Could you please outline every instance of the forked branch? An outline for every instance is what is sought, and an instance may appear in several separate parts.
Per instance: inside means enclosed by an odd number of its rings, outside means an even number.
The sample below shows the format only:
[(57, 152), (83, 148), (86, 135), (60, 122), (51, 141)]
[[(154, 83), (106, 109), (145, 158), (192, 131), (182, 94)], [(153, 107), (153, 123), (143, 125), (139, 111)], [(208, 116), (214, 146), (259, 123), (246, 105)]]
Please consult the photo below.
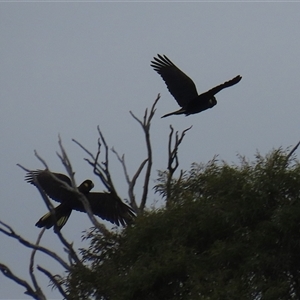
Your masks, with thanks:
[[(68, 242), (64, 237), (60, 231), (61, 230), (55, 230), (55, 232), (63, 245), (65, 246), (66, 252), (68, 252), (70, 259), (71, 257), (71, 262), (80, 263), (82, 263), (81, 262), (76, 253), (71, 243)], [(33, 177), (34, 181), (34, 184), (38, 190), (47, 207), (51, 214), (51, 215), (55, 222), (54, 223), (54, 228), (56, 229), (57, 227), (56, 217), (53, 204), (51, 202), (48, 197), (42, 189), (39, 183), (36, 179), (34, 175)], [(74, 189), (66, 184), (66, 183), (60, 180), (49, 171), (49, 169), (48, 169), (50, 177), (51, 175), (53, 179), (53, 180), (57, 181), (67, 189), (71, 191), (74, 191)], [(27, 172), (32, 172), (32, 171), (18, 164), (18, 166)], [(35, 156), (40, 160), (42, 159), (41, 158), (35, 151)], [(83, 197), (85, 197), (83, 195), (78, 192), (78, 198)]]
[(128, 185), (128, 191), (129, 201), (131, 206), (134, 210), (135, 212), (139, 213), (139, 208), (137, 204), (135, 199), (134, 188), (137, 180), (140, 174), (148, 160), (148, 158), (145, 159), (140, 165), (136, 172), (131, 179), (128, 173), (125, 160), (125, 155), (120, 156), (117, 151), (113, 148), (112, 147), (112, 151), (116, 156), (121, 164), (122, 165), (126, 181)]
[(51, 257), (63, 266), (66, 270), (70, 270), (70, 267), (68, 263), (67, 263), (60, 257), (55, 253), (44, 247), (30, 242), (19, 235), (7, 224), (1, 221), (0, 220), (0, 225), (4, 226), (0, 228), (0, 232), (1, 232), (6, 235), (15, 239), (20, 243), (25, 246), (29, 248), (38, 250), (38, 251), (42, 252)]
[[(80, 143), (77, 140), (73, 139), (71, 140), (74, 142), (90, 156), (90, 160), (89, 158), (85, 158), (85, 162), (86, 161), (93, 167), (93, 171), (95, 175), (99, 177), (104, 186), (106, 187), (108, 191), (116, 195), (117, 195), (116, 189), (115, 188), (110, 174), (109, 165), (109, 156), (108, 154), (109, 150), (107, 144), (99, 126), (97, 126), (98, 133), (100, 137), (98, 139), (98, 147), (97, 152), (95, 156)], [(101, 152), (101, 148), (102, 144), (103, 144), (105, 151), (105, 161), (100, 163), (99, 159)]]
[[(146, 204), (148, 194), (149, 184), (152, 166), (153, 161), (152, 158), (152, 150), (150, 136), (150, 130), (151, 122), (156, 110), (156, 105), (160, 98), (160, 94), (158, 94), (158, 95), (152, 106), (148, 116), (148, 109), (146, 109), (144, 114), (143, 121), (139, 119), (130, 111), (131, 116), (140, 124), (144, 132), (145, 136), (146, 145), (147, 151), (147, 157), (141, 164), (137, 172), (140, 172), (141, 167), (143, 168), (145, 164), (147, 164), (145, 176), (144, 180), (143, 191), (140, 205), (138, 211), (142, 213), (144, 209)], [(133, 191), (134, 185), (132, 188), (132, 193)]]
[[(177, 169), (179, 165), (178, 152), (179, 146), (181, 143), (187, 131), (191, 129), (193, 127), (192, 126), (182, 131), (181, 135), (179, 135), (179, 132), (174, 133), (174, 129), (171, 124), (170, 127), (170, 131), (168, 145), (168, 168), (167, 166), (168, 172), (166, 185), (167, 189), (166, 201), (166, 205), (168, 205), (171, 197), (171, 185), (173, 177), (173, 175)], [(175, 135), (175, 141), (173, 146), (173, 139)], [(182, 175), (182, 171), (179, 178), (179, 181)]]
[(9, 267), (4, 264), (0, 263), (0, 270), (3, 274), (3, 275), (17, 283), (18, 285), (22, 286), (26, 289), (25, 294), (32, 297), (33, 299), (40, 300), (46, 300), (46, 298), (43, 293), (39, 290), (34, 290), (28, 283), (28, 282), (22, 279), (13, 273), (9, 268)]
[[(77, 193), (77, 198), (81, 201), (88, 216), (92, 223), (101, 233), (105, 235), (109, 235), (110, 234), (108, 230), (106, 229), (104, 225), (100, 224), (95, 217), (92, 211), (89, 203), (84, 195), (79, 192), (76, 185), (75, 178), (74, 179), (75, 172), (73, 171), (71, 163), (63, 146), (60, 137), (59, 138), (59, 144), (61, 152), (62, 153), (57, 153), (69, 176), (70, 176), (73, 186), (73, 191), (74, 189)], [(60, 234), (60, 232), (57, 233)]]

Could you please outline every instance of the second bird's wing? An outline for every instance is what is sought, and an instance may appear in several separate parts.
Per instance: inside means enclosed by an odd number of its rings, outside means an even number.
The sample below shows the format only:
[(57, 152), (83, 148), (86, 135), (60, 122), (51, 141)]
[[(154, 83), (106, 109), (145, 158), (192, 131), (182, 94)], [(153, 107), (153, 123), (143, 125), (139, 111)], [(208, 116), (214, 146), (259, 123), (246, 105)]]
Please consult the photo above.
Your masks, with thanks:
[(217, 86), (204, 93), (205, 94), (211, 94), (209, 95), (213, 96), (222, 90), (222, 89), (227, 88), (234, 85), (238, 83), (242, 78), (239, 74), (238, 76), (237, 76), (230, 80), (225, 82), (224, 83)]
[[(121, 201), (118, 197), (113, 195), (114, 194), (109, 193), (91, 192), (86, 195), (86, 199), (87, 199), (90, 205), (91, 209), (93, 213), (101, 218), (119, 226), (120, 225), (124, 226), (132, 222), (135, 216), (133, 209)], [(74, 209), (78, 211), (85, 212), (85, 210), (81, 202), (76, 201), (72, 207)]]
[(183, 72), (175, 65), (172, 62), (172, 61), (165, 56), (166, 55), (162, 56), (158, 54), (158, 58), (154, 57), (154, 61), (151, 61), (151, 65), (156, 72), (161, 75), (166, 84), (169, 91), (181, 107), (185, 107), (191, 100), (196, 98), (198, 95), (196, 87), (192, 79)]

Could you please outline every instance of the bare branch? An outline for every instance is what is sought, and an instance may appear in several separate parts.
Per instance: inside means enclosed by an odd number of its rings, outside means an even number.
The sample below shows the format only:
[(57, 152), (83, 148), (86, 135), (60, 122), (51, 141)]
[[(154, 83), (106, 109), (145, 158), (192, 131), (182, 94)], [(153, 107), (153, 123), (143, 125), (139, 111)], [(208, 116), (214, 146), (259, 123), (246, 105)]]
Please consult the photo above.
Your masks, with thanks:
[(34, 150), (34, 152), (35, 156), (39, 159), (37, 160), (40, 160), (43, 165), (44, 165), (45, 169), (49, 169), (47, 164), (46, 164), (45, 160), (41, 158), (38, 154), (36, 150)]
[[(102, 183), (104, 184), (108, 191), (117, 197), (120, 198), (118, 195), (113, 183), (110, 173), (109, 168), (108, 146), (102, 133), (99, 126), (97, 126), (98, 133), (100, 137), (98, 140), (98, 148), (96, 156), (95, 156), (83, 146), (80, 143), (73, 139), (72, 141), (76, 143), (79, 146), (90, 156), (92, 160), (85, 158), (86, 161), (93, 167), (93, 171), (95, 175), (99, 177)], [(94, 222), (94, 224), (99, 230), (103, 235), (108, 236), (110, 235), (110, 232), (94, 218), (94, 219), (97, 224), (96, 226)], [(102, 144), (103, 144), (105, 151), (105, 161), (100, 164), (98, 161), (101, 152), (101, 148)]]
[(116, 195), (117, 195), (117, 193), (112, 180), (111, 177), (109, 169), (109, 154), (108, 156), (109, 151), (108, 146), (101, 131), (99, 126), (97, 126), (97, 129), (100, 136), (100, 138), (105, 148), (105, 161), (101, 163), (104, 165), (104, 168), (102, 168), (104, 175), (105, 181), (109, 191)]
[(129, 174), (128, 174), (126, 165), (125, 160), (125, 156), (123, 153), (122, 158), (114, 148), (113, 146), (111, 149), (111, 151), (114, 153), (121, 164), (122, 165), (125, 177), (126, 180), (128, 184), (130, 183), (130, 179)]
[(98, 176), (106, 188), (109, 189), (109, 187), (106, 181), (106, 179), (104, 175), (104, 172), (105, 170), (102, 165), (98, 163), (99, 156), (101, 152), (101, 142), (99, 137), (98, 142), (98, 147), (96, 156), (95, 156), (89, 151), (80, 143), (74, 139), (71, 140), (75, 143), (88, 154), (91, 158), (91, 160), (90, 160), (86, 158), (84, 160), (88, 162), (93, 168), (93, 170), (94, 174)]
[(27, 172), (31, 172), (31, 170), (26, 168), (20, 164), (18, 163), (19, 164), (15, 164), (22, 169)]
[[(39, 182), (37, 181), (35, 177), (34, 178), (34, 184), (37, 188), (40, 193), (42, 198), (51, 214), (51, 215), (55, 222), (54, 223), (54, 230), (57, 235), (62, 243), (66, 248), (68, 251), (69, 256), (77, 263), (81, 263), (81, 262), (74, 249), (71, 243), (68, 242), (57, 227), (57, 222), (54, 207), (48, 197), (45, 193), (40, 186)], [(71, 187), (70, 187), (64, 182), (60, 180), (49, 171), (49, 173), (52, 177), (55, 180), (64, 185), (65, 188), (73, 192), (76, 192), (79, 197), (83, 196), (82, 194), (76, 191)]]
[[(47, 299), (46, 298), (43, 293), (42, 290), (38, 284), (36, 278), (34, 274), (34, 260), (37, 249), (33, 249), (32, 253), (31, 253), (29, 269), (29, 273), (31, 278), (31, 280), (36, 291), (38, 291), (39, 294), (43, 295), (45, 299)], [(45, 231), (45, 227), (40, 233), (38, 236), (36, 243), (37, 247), (39, 244), (42, 236)]]
[(39, 293), (39, 291), (34, 291), (33, 289), (27, 282), (16, 275), (5, 265), (1, 263), (0, 264), (0, 270), (3, 274), (3, 275), (12, 280), (18, 284), (22, 286), (26, 289), (25, 294), (32, 297), (33, 299), (40, 300), (46, 300), (45, 296), (44, 295)]
[(61, 137), (59, 135), (59, 141), (58, 141), (61, 152), (61, 154), (57, 152), (58, 157), (60, 158), (61, 162), (64, 166), (71, 180), (73, 188), (78, 192), (77, 187), (75, 179), (75, 172), (73, 171), (71, 163), (63, 146), (62, 143)]
[(143, 192), (140, 205), (139, 208), (140, 213), (144, 210), (148, 194), (148, 191), (150, 178), (152, 166), (152, 150), (150, 138), (150, 128), (151, 122), (156, 110), (156, 107), (155, 109), (157, 103), (160, 98), (160, 94), (158, 94), (158, 95), (152, 106), (148, 117), (148, 111), (146, 108), (143, 120), (143, 122), (139, 119), (130, 111), (131, 116), (140, 124), (144, 132), (145, 136), (147, 152), (147, 158), (145, 163), (145, 165), (147, 161), (147, 166), (144, 181)]
[(95, 160), (94, 155), (88, 150), (80, 143), (76, 140), (74, 139), (71, 140), (75, 143), (82, 149), (94, 160)]
[[(166, 197), (166, 205), (168, 206), (171, 195), (171, 184), (173, 176), (179, 165), (178, 152), (179, 146), (181, 143), (187, 131), (191, 129), (193, 127), (192, 126), (182, 131), (181, 135), (179, 137), (179, 134), (177, 130), (175, 134), (175, 139), (174, 146), (172, 146), (173, 142), (174, 130), (171, 124), (170, 126), (170, 131), (168, 145), (168, 165), (167, 170), (168, 168), (168, 173), (166, 185), (167, 194)], [(183, 173), (181, 170), (180, 180)]]
[[(57, 223), (56, 216), (54, 212), (54, 207), (48, 197), (45, 193), (40, 186), (39, 182), (36, 180), (35, 176), (33, 176), (34, 182), (34, 184), (38, 190), (47, 207), (50, 212), (52, 217), (54, 220), (54, 229), (57, 229)], [(69, 255), (72, 259), (74, 261), (77, 263), (81, 263), (81, 262), (76, 253), (76, 252), (73, 247), (72, 244), (67, 241), (59, 230), (55, 230), (56, 233), (62, 243), (66, 248)], [(55, 176), (47, 169), (49, 171), (49, 175), (56, 181), (63, 185), (66, 189), (74, 192), (74, 189), (66, 184), (66, 183), (60, 180)], [(41, 158), (36, 151), (35, 154), (38, 158), (38, 159), (42, 161), (45, 166), (47, 166), (47, 164)], [(27, 172), (32, 172), (32, 171), (24, 167), (19, 164), (17, 164), (18, 166)], [(80, 196), (81, 198), (81, 193), (77, 192)], [(65, 153), (64, 149), (63, 148), (63, 153)]]
[[(61, 152), (61, 154), (57, 153), (68, 174), (70, 177), (73, 185), (73, 189), (70, 190), (77, 192), (76, 193), (76, 195), (79, 201), (81, 201), (88, 216), (92, 223), (101, 233), (105, 235), (109, 235), (110, 234), (108, 230), (106, 229), (104, 225), (100, 224), (95, 217), (91, 209), (90, 204), (84, 195), (79, 192), (76, 185), (75, 178), (74, 179), (75, 172), (73, 171), (71, 163), (65, 150), (62, 144), (61, 138), (59, 136), (59, 144)], [(71, 252), (71, 257), (73, 257), (73, 254), (76, 255), (76, 262), (80, 264), (80, 261), (77, 256), (75, 251), (74, 251), (72, 246), (68, 243), (64, 243), (67, 247), (67, 249), (71, 249), (75, 252)], [(56, 234), (61, 235), (60, 231), (59, 230)]]
[(289, 153), (286, 158), (286, 161), (290, 160), (289, 159), (295, 151), (296, 151), (300, 144), (300, 140), (293, 148)]
[(68, 299), (68, 295), (67, 294), (62, 287), (62, 283), (57, 280), (56, 277), (60, 277), (59, 276), (51, 274), (48, 270), (38, 265), (37, 268), (37, 269), (49, 278), (49, 279), (53, 284), (59, 291), (64, 298), (64, 299)]
[(119, 155), (117, 151), (113, 148), (112, 147), (112, 152), (116, 155), (121, 164), (123, 168), (124, 173), (128, 186), (128, 193), (130, 201), (130, 204), (136, 212), (138, 212), (138, 208), (137, 204), (135, 200), (134, 188), (136, 183), (136, 181), (144, 167), (148, 160), (148, 158), (143, 161), (140, 165), (138, 169), (131, 179), (130, 178), (127, 169), (125, 161), (125, 156), (123, 153), (122, 157)]
[(1, 221), (0, 220), (0, 225), (1, 225), (6, 228), (0, 228), (0, 232), (19, 241), (20, 243), (29, 248), (38, 250), (46, 254), (54, 259), (63, 266), (66, 270), (70, 270), (70, 266), (60, 257), (54, 252), (53, 252), (46, 248), (45, 247), (34, 244), (26, 240), (21, 236), (16, 233), (15, 232), (10, 226)]
[[(138, 169), (131, 180), (130, 179), (126, 166), (124, 156), (120, 157), (117, 152), (113, 148), (112, 150), (116, 155), (123, 167), (124, 172), (126, 180), (129, 185), (129, 190), (128, 192), (130, 200), (131, 205), (137, 213), (142, 212), (145, 206), (146, 201), (148, 193), (148, 189), (151, 171), (152, 163), (152, 152), (150, 140), (150, 126), (151, 122), (156, 110), (156, 105), (160, 97), (159, 93), (148, 115), (148, 109), (146, 109), (144, 114), (143, 121), (139, 119), (130, 111), (131, 116), (141, 125), (144, 131), (146, 140), (147, 153), (147, 157), (140, 165)], [(87, 150), (84, 146), (74, 139), (71, 140), (74, 142), (88, 154), (90, 158), (84, 158), (93, 168), (94, 174), (98, 176), (108, 191), (114, 194), (119, 198), (119, 197), (113, 183), (109, 169), (108, 147), (104, 137), (101, 131), (99, 126), (96, 126), (100, 137), (98, 140), (98, 149), (95, 157), (91, 152)], [(144, 182), (143, 193), (141, 201), (140, 206), (138, 207), (135, 200), (134, 192), (134, 188), (136, 181), (140, 174), (146, 164), (147, 165)], [(105, 161), (101, 163), (98, 162), (99, 157), (101, 152), (101, 147), (103, 143), (105, 151)]]
[[(98, 140), (98, 147), (96, 156), (95, 156), (82, 145), (77, 141), (73, 139), (71, 140), (74, 142), (86, 152), (91, 158), (91, 160), (86, 158), (84, 159), (93, 167), (93, 171), (95, 175), (99, 177), (104, 186), (106, 187), (108, 191), (117, 195), (117, 193), (110, 175), (109, 166), (108, 147), (104, 137), (101, 131), (99, 126), (97, 126), (98, 133), (100, 137)], [(105, 150), (105, 161), (100, 164), (98, 161), (101, 151), (101, 147), (103, 143)]]

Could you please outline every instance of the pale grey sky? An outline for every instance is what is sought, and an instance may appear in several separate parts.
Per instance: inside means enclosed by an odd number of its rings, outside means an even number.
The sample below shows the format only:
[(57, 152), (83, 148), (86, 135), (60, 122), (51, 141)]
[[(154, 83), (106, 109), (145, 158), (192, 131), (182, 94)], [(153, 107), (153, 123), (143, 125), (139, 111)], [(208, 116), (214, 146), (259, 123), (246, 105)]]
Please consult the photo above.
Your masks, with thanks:
[[(33, 154), (34, 148), (46, 160), (53, 171), (65, 172), (55, 153), (58, 149), (57, 137), (60, 133), (73, 165), (78, 183), (89, 177), (95, 182), (95, 191), (101, 191), (104, 187), (92, 174), (92, 170), (82, 159), (86, 156), (70, 139), (75, 138), (92, 151), (96, 152), (97, 134), (96, 126), (100, 125), (109, 145), (126, 154), (129, 170), (132, 175), (145, 156), (144, 137), (138, 124), (129, 116), (129, 109), (142, 118), (145, 107), (150, 107), (160, 91), (161, 97), (152, 126), (152, 137), (154, 156), (154, 167), (152, 175), (152, 187), (156, 176), (156, 170), (166, 168), (167, 140), (170, 124), (180, 131), (192, 125), (192, 129), (187, 134), (179, 152), (181, 168), (188, 169), (193, 162), (206, 162), (216, 154), (227, 162), (237, 161), (236, 154), (240, 153), (251, 159), (257, 149), (264, 155), (274, 147), (295, 145), (300, 138), (299, 125), (299, 112), (300, 44), (299, 21), (300, 3), (104, 3), (43, 3), (1, 2), (0, 7), (0, 57), (1, 63), (0, 99), (1, 103), (0, 118), (1, 151), (0, 182), (1, 203), (0, 220), (9, 223), (16, 231), (34, 242), (40, 230), (33, 225), (47, 210), (37, 191), (24, 181), (24, 172), (15, 165), (19, 163), (31, 169), (43, 168)], [(178, 105), (168, 91), (163, 81), (150, 66), (150, 61), (157, 53), (164, 54), (193, 79), (200, 93), (239, 74), (243, 76), (242, 81), (234, 87), (224, 90), (217, 95), (218, 104), (212, 109), (190, 117), (178, 116), (160, 119), (163, 114), (178, 109)], [(16, 242), (0, 234), (0, 262), (8, 264), (15, 273), (28, 280), (28, 263), (30, 252)], [(73, 213), (62, 232), (80, 248), (82, 231), (91, 225), (85, 214)], [(24, 290), (0, 274), (0, 299), (25, 299)], [(126, 187), (121, 167), (111, 154), (113, 176), (121, 196), (126, 198)], [(62, 253), (52, 229), (44, 235), (42, 243)], [(62, 270), (40, 254), (37, 258), (38, 263), (58, 273)], [(48, 291), (49, 298), (60, 297), (47, 286), (48, 280), (42, 279), (42, 284)], [(160, 197), (151, 195), (149, 205)], [(137, 189), (138, 196), (142, 189)]]

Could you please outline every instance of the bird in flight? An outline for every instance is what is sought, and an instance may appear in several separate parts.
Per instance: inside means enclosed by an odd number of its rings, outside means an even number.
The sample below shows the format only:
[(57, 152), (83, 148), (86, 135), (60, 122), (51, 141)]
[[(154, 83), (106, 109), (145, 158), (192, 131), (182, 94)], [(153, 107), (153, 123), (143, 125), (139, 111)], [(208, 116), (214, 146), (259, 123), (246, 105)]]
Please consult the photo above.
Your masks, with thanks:
[[(57, 173), (53, 173), (47, 170), (36, 170), (26, 174), (25, 179), (28, 183), (35, 185), (36, 180), (45, 193), (51, 198), (61, 204), (54, 208), (54, 216), (49, 212), (42, 216), (36, 224), (37, 227), (45, 227), (48, 229), (53, 226), (55, 232), (59, 231), (66, 223), (73, 209), (81, 212), (85, 212), (83, 204), (78, 197), (77, 193), (65, 187), (65, 185), (72, 187), (71, 181), (69, 177), (63, 174)], [(82, 184), (78, 186), (78, 191), (84, 195), (89, 203), (93, 213), (101, 218), (119, 226), (120, 225), (125, 226), (131, 222), (135, 216), (133, 209), (121, 201), (118, 196), (111, 193), (90, 192), (94, 185), (91, 180), (85, 180)], [(62, 183), (57, 180), (59, 180), (65, 183)]]
[(211, 108), (217, 104), (216, 100), (215, 95), (223, 89), (235, 85), (243, 78), (239, 75), (228, 81), (213, 88), (206, 92), (199, 95), (198, 94), (196, 87), (192, 79), (189, 77), (176, 66), (172, 62), (169, 58), (164, 55), (163, 56), (158, 54), (151, 63), (151, 65), (156, 72), (161, 75), (166, 84), (169, 91), (173, 96), (181, 108), (181, 109), (164, 115), (162, 118), (172, 115), (176, 115), (185, 114), (186, 116), (191, 114), (195, 114), (205, 110)]

